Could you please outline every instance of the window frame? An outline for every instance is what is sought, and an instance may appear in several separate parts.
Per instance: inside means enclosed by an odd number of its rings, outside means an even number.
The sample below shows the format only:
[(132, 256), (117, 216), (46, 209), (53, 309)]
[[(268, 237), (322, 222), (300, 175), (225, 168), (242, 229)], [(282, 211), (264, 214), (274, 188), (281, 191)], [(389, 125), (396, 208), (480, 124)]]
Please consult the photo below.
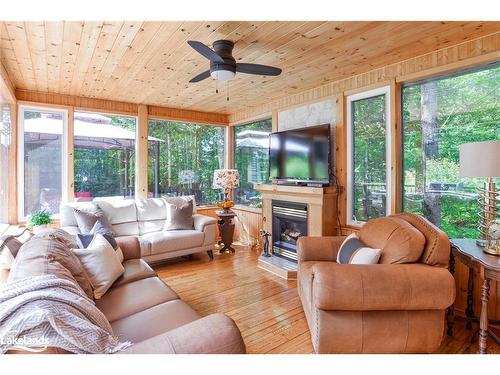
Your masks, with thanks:
[[(75, 153), (75, 138), (74, 127), (75, 115), (78, 113), (84, 113), (101, 115), (106, 116), (127, 117), (135, 119), (134, 144), (134, 149), (136, 161), (137, 164), (137, 156), (139, 153), (139, 139), (140, 141), (139, 132), (139, 118), (137, 115), (129, 114), (118, 113), (110, 111), (97, 110), (85, 109), (80, 109), (75, 107), (72, 112), (73, 118), (73, 126), (71, 130), (72, 134), (67, 134), (65, 138), (66, 142), (71, 137), (72, 156), (68, 156), (68, 161), (70, 157), (73, 165), (69, 166), (68, 164), (68, 168), (73, 168), (73, 178), (71, 182), (73, 199), (74, 201), (75, 187), (75, 177), (74, 179), (75, 161), (76, 158)], [(126, 198), (129, 199), (136, 199), (135, 192), (137, 185), (137, 170), (134, 176), (134, 198)], [(66, 144), (67, 151), (69, 151), (68, 146)], [(100, 197), (93, 197), (96, 198), (102, 198)]]
[(346, 171), (347, 175), (346, 184), (346, 197), (347, 201), (346, 208), (346, 223), (351, 226), (358, 227), (363, 225), (366, 221), (356, 220), (353, 219), (354, 175), (353, 169), (354, 161), (354, 151), (353, 116), (352, 106), (354, 102), (364, 99), (368, 99), (376, 96), (385, 95), (385, 124), (386, 132), (385, 136), (386, 142), (386, 216), (390, 215), (391, 211), (392, 190), (391, 186), (392, 168), (392, 138), (391, 115), (393, 108), (391, 108), (391, 85), (386, 85), (381, 87), (346, 96)]
[[(59, 108), (34, 105), (27, 105), (21, 104), (18, 108), (18, 133), (17, 137), (18, 149), (17, 153), (18, 173), (17, 179), (18, 181), (18, 221), (22, 223), (27, 222), (27, 216), (24, 215), (25, 203), (24, 194), (25, 196), (25, 185), (24, 146), (24, 123), (25, 119), (24, 114), (28, 111), (62, 114), (63, 128), (61, 136), (61, 180), (61, 202), (68, 202), (68, 170), (69, 166), (68, 159), (68, 146), (67, 142), (68, 132), (68, 120), (69, 110), (66, 108)], [(59, 219), (59, 214), (51, 215), (52, 219)]]
[[(274, 133), (272, 123), (272, 116), (268, 115), (254, 119), (253, 120), (240, 123), (231, 126), (232, 128), (232, 153), (231, 168), (236, 169), (236, 149), (237, 145), (236, 140), (237, 135), (236, 134), (236, 128), (243, 127), (256, 123), (271, 120), (271, 130), (270, 134)], [(240, 205), (244, 207), (252, 209), (255, 208), (244, 204), (235, 202), (235, 205)], [(267, 176), (268, 178), (265, 183), (269, 183), (269, 166), (268, 169)], [(269, 157), (269, 147), (268, 149), (268, 159)], [(234, 195), (233, 198), (234, 201)], [(269, 160), (268, 163), (269, 165)]]

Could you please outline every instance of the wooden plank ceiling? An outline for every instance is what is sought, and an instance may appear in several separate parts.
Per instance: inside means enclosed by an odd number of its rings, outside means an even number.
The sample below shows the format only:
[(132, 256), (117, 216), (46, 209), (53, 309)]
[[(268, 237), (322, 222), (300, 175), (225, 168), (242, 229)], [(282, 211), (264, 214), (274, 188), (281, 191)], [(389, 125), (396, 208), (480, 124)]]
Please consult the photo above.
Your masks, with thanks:
[[(0, 25), (1, 37), (0, 46), (1, 60), (16, 88), (21, 89), (189, 109), (230, 114), (334, 81), (455, 44), (500, 31), (500, 22), (288, 22), (279, 21), (261, 22), (241, 21), (221, 22), (217, 21), (197, 22), (110, 22), (5, 22)], [(199, 40), (209, 45), (217, 39), (229, 39), (236, 43), (233, 53), (237, 61), (273, 65), (284, 69), (280, 77), (268, 77), (239, 74), (229, 83), (230, 102), (226, 101), (226, 84), (219, 84), (219, 95), (215, 94), (216, 82), (212, 79), (190, 84), (188, 79), (209, 68), (209, 62), (188, 46), (186, 40)]]

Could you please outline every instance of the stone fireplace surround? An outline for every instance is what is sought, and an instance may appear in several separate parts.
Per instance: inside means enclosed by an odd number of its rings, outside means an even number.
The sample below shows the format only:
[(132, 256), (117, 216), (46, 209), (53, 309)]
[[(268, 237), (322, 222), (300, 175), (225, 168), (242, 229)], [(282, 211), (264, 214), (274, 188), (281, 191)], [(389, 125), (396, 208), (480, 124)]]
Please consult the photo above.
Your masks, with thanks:
[[(255, 187), (262, 193), (263, 211), (263, 229), (269, 233), (273, 233), (273, 202), (289, 202), (296, 207), (306, 206), (307, 212), (307, 236), (331, 236), (336, 234), (337, 190), (333, 187), (320, 188), (301, 186), (289, 186), (273, 184), (260, 184)], [(280, 256), (264, 257), (266, 256), (260, 255), (258, 266), (286, 279), (296, 279), (297, 271), (297, 263)], [(272, 250), (273, 240), (270, 239), (270, 246)]]

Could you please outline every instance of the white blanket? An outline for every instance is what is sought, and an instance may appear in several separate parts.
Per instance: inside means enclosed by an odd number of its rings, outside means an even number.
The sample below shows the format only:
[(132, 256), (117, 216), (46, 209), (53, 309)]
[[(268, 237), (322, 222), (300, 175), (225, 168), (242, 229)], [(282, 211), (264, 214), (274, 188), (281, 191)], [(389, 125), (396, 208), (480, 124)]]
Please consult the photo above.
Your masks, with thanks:
[(76, 284), (67, 280), (61, 279), (53, 275), (44, 275), (27, 278), (0, 286), (0, 353), (4, 353), (8, 350), (22, 349), (32, 351), (42, 351), (47, 347), (57, 347), (75, 353), (114, 353), (132, 345), (130, 342), (119, 342), (115, 336), (108, 321), (92, 300), (88, 298), (80, 287)]

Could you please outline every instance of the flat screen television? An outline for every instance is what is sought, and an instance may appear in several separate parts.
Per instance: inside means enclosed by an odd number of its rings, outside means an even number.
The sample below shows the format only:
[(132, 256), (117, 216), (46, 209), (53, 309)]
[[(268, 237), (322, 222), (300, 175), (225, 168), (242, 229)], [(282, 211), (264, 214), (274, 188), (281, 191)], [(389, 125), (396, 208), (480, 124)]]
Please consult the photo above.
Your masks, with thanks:
[(269, 161), (270, 179), (275, 182), (296, 184), (301, 183), (305, 184), (309, 183), (316, 184), (329, 185), (330, 181), (330, 124), (292, 130), (273, 133), (270, 136)]

